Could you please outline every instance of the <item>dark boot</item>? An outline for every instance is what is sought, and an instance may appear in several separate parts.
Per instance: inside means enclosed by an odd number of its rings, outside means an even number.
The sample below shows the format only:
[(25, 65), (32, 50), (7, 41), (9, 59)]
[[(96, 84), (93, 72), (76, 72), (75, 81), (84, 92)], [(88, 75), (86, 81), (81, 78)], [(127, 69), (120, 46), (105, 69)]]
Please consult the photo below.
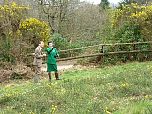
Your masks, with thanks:
[(48, 73), (49, 77), (49, 81), (51, 82), (51, 73), (50, 72)]
[(55, 76), (56, 80), (60, 80), (58, 73), (59, 72), (55, 72)]

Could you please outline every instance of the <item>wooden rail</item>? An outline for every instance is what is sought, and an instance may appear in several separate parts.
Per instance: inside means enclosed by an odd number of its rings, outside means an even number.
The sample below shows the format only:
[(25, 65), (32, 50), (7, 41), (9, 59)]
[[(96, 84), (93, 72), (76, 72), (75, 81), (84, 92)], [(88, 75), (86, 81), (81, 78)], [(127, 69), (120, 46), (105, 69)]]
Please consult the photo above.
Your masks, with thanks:
[(89, 48), (98, 47), (110, 46), (123, 45), (131, 45), (144, 44), (152, 44), (152, 41), (148, 41), (150, 42), (141, 42), (127, 43), (122, 43), (108, 44), (102, 44), (90, 46), (86, 47), (76, 48), (64, 50), (59, 50), (59, 52), (64, 52), (78, 50), (85, 49)]
[(152, 52), (152, 50), (136, 50), (132, 51), (122, 51), (114, 52), (100, 53), (93, 54), (81, 56), (71, 57), (65, 58), (57, 59), (57, 61), (64, 61), (76, 59), (89, 57), (100, 56), (109, 55), (122, 54), (135, 53), (148, 52)]
[[(108, 55), (123, 54), (135, 53), (148, 52), (152, 52), (152, 50), (135, 50), (135, 49), (131, 51), (123, 51), (109, 52), (105, 52), (103, 48), (105, 47), (103, 46), (110, 46), (125, 45), (132, 45), (134, 46), (140, 44), (152, 44), (152, 41), (148, 41), (150, 42), (141, 42), (127, 43), (122, 43), (108, 44), (102, 44), (91, 46), (78, 48), (63, 50), (59, 50), (59, 52), (65, 52), (78, 50), (90, 48), (96, 47), (100, 47), (102, 49), (99, 49), (103, 52), (99, 53), (86, 55), (71, 57), (65, 58), (60, 58), (56, 60), (58, 61), (64, 61), (76, 59), (89, 57), (100, 56)], [(28, 55), (28, 56), (32, 56), (35, 54), (33, 53), (29, 54)]]

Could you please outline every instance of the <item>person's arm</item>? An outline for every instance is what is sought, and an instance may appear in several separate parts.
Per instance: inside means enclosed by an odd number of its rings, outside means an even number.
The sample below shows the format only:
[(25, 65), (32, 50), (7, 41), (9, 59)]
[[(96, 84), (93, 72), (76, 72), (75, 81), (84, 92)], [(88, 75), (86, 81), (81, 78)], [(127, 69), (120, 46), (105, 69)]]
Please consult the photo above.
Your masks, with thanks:
[(46, 55), (42, 54), (44, 55), (41, 54), (41, 49), (40, 51), (37, 47), (35, 50), (35, 57), (38, 59), (42, 58), (42, 57)]
[(56, 48), (56, 56), (59, 57), (59, 54)]
[(45, 48), (44, 50), (47, 55), (48, 53), (48, 48)]

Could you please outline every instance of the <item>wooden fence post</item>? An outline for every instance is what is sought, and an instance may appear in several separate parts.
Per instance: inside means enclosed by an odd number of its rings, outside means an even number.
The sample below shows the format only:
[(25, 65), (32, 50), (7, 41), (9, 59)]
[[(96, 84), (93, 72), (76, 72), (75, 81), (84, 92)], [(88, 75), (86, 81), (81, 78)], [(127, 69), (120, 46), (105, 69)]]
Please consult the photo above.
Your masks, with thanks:
[[(135, 52), (133, 55), (133, 59), (136, 60), (137, 60), (137, 54)], [(136, 44), (133, 43), (133, 50), (136, 50)]]
[[(96, 63), (102, 62), (103, 64), (103, 55), (99, 55), (98, 57), (97, 55)], [(99, 46), (99, 53), (104, 53), (103, 48), (103, 44), (100, 48)]]

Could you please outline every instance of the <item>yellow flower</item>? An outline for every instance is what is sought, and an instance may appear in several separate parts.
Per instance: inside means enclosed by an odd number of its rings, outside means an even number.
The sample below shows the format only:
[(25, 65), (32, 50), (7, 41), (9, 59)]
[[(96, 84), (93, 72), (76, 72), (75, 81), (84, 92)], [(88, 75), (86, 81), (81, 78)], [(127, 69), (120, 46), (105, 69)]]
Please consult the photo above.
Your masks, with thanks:
[(127, 83), (123, 83), (122, 82), (121, 87), (126, 88), (130, 87), (129, 86), (129, 84)]
[(103, 111), (107, 114), (112, 114), (109, 110), (108, 112), (108, 107), (105, 107), (107, 108)]
[(16, 7), (18, 5), (14, 2), (13, 1), (11, 6), (13, 7)]

